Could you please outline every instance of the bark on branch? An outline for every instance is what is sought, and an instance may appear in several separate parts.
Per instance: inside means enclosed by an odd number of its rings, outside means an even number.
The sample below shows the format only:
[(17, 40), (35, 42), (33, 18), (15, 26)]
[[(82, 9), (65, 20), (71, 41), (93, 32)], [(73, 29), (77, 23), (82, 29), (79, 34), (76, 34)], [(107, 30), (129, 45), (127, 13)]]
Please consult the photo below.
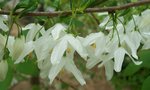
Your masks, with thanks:
[[(116, 6), (109, 7), (99, 8), (88, 8), (83, 11), (83, 13), (87, 13), (102, 12), (114, 12), (114, 11), (127, 9), (133, 7), (137, 7), (143, 5), (150, 4), (150, 0), (144, 0), (136, 2), (125, 4), (126, 5)], [(72, 11), (70, 10), (66, 11), (61, 11), (47, 12), (30, 12), (25, 15), (28, 16), (47, 16), (51, 17), (64, 16), (71, 15), (72, 13)], [(10, 13), (9, 11), (0, 11), (0, 14), (7, 15), (11, 14)], [(16, 12), (12, 15), (17, 15), (21, 12)], [(82, 13), (79, 11), (77, 11), (77, 13)]]

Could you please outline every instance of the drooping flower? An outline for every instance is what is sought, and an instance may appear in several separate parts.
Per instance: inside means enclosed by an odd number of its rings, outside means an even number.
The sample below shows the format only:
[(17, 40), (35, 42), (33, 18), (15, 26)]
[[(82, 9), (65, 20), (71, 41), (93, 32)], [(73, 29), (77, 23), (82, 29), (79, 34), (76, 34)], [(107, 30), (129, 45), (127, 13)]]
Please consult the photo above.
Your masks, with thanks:
[(32, 52), (34, 48), (33, 41), (25, 42), (25, 40), (24, 36), (22, 36), (19, 38), (14, 39), (14, 37), (10, 36), (8, 41), (8, 45), (7, 46), (10, 53), (10, 55), (15, 62), (15, 63), (19, 63), (23, 61), (25, 56), (26, 56), (31, 52)]
[(112, 45), (106, 43), (108, 43), (107, 41), (107, 37), (101, 32), (97, 33), (94, 33), (89, 35), (85, 38), (79, 37), (79, 39), (82, 43), (83, 41), (84, 48), (85, 46), (88, 52), (88, 57), (89, 57), (87, 61), (86, 67), (89, 69), (90, 69), (96, 65), (99, 64), (98, 67), (104, 66), (105, 67), (105, 71), (107, 80), (110, 80), (112, 78), (113, 74), (113, 69), (114, 65), (112, 60), (110, 60), (114, 57), (110, 54), (113, 54), (108, 52), (111, 51), (109, 52), (113, 52), (113, 49), (109, 50), (109, 47)]
[[(126, 31), (124, 34), (123, 30), (124, 30), (122, 25), (119, 25), (117, 28), (116, 32), (115, 30), (116, 33), (113, 35), (116, 35), (116, 37), (114, 36), (113, 38), (119, 38), (118, 40), (118, 44), (120, 43), (120, 47), (119, 44), (118, 47), (114, 53), (114, 68), (116, 72), (120, 72), (121, 70), (121, 69), (124, 59), (126, 53), (136, 65), (138, 65), (142, 63), (142, 61), (135, 61), (138, 60), (137, 51), (140, 45), (142, 37), (141, 39), (141, 37), (140, 33), (138, 31), (132, 30)], [(117, 37), (117, 31), (118, 29), (119, 34), (119, 37)], [(119, 41), (120, 38), (120, 42)]]
[(68, 71), (72, 73), (79, 82), (82, 86), (83, 85), (86, 84), (85, 80), (84, 80), (82, 75), (80, 71), (79, 71), (74, 63), (73, 59), (74, 55), (74, 50), (71, 46), (70, 44), (65, 53), (67, 54), (61, 58), (60, 62), (56, 64), (52, 64), (52, 66), (50, 70), (49, 75), (50, 83), (52, 83), (52, 82), (57, 75), (62, 69), (63, 68), (64, 68)]

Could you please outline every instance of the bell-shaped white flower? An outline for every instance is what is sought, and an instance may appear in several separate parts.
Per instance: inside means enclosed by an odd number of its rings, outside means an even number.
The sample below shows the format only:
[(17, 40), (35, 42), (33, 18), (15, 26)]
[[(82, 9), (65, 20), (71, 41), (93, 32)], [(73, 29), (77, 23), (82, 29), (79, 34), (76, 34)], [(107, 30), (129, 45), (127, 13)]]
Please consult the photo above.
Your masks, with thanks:
[(86, 59), (87, 57), (87, 52), (86, 51), (78, 39), (76, 39), (73, 35), (69, 34), (67, 34), (63, 37), (62, 37), (58, 43), (58, 45), (57, 43), (53, 50), (51, 56), (51, 60), (52, 64), (56, 64), (60, 63), (61, 59), (65, 53), (65, 51), (66, 51), (68, 46), (71, 45), (72, 46), (74, 50), (76, 50), (79, 55), (83, 58)]
[(14, 61), (15, 59), (15, 63), (19, 63), (19, 62), (23, 61), (24, 57), (28, 55), (29, 53), (33, 51), (34, 48), (33, 41), (25, 42), (25, 40), (24, 36), (19, 37), (21, 38), (16, 38), (14, 41), (14, 37), (10, 37), (8, 41), (8, 46), (7, 44), (8, 48), (9, 52), (10, 52), (10, 56), (11, 56)]
[(60, 63), (56, 64), (53, 64), (50, 70), (49, 75), (50, 82), (51, 84), (57, 75), (62, 69), (63, 68), (64, 68), (68, 71), (72, 73), (79, 82), (82, 86), (83, 85), (86, 84), (85, 80), (84, 80), (82, 75), (80, 71), (79, 71), (74, 63), (73, 59), (74, 55), (74, 50), (75, 49), (71, 48), (71, 46), (69, 46), (67, 51), (66, 52), (66, 56), (63, 56), (61, 59)]
[(93, 68), (95, 65), (99, 64), (98, 67), (104, 66), (105, 68), (105, 72), (107, 80), (110, 80), (111, 79), (113, 75), (113, 72), (114, 68), (113, 70), (114, 65), (112, 60), (111, 59), (113, 58), (112, 54), (113, 56), (112, 52), (115, 51), (110, 47), (113, 47), (115, 49), (113, 42), (109, 43), (108, 42), (108, 38), (101, 32), (97, 33), (93, 33), (89, 35), (85, 38), (81, 38), (81, 37), (79, 38), (82, 43), (83, 41), (84, 48), (85, 46), (88, 52), (88, 57), (89, 57), (87, 61), (86, 67), (89, 69)]
[(0, 60), (0, 81), (1, 81), (5, 80), (8, 70), (8, 64), (6, 60)]
[[(119, 24), (117, 26), (117, 30), (115, 30), (114, 35), (114, 37), (112, 37), (118, 39), (118, 43), (120, 41), (121, 46), (123, 46), (126, 51), (130, 54), (136, 59), (138, 59), (137, 52), (138, 49), (140, 45), (142, 38), (142, 37), (138, 31), (136, 31), (132, 28), (130, 28), (134, 30), (125, 30), (125, 33), (124, 30), (125, 25), (123, 28), (123, 25)], [(128, 29), (130, 29), (129, 27)], [(118, 31), (118, 35), (117, 33)]]

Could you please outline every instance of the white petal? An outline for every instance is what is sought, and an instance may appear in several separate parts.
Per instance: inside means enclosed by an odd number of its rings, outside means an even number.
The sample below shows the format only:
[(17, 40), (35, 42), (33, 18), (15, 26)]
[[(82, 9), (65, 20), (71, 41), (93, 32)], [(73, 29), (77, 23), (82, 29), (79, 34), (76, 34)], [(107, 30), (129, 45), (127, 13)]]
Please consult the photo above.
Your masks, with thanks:
[(104, 21), (103, 19), (102, 23), (100, 23), (99, 27), (104, 27), (107, 23), (110, 18), (108, 15), (105, 19), (104, 17)]
[(66, 38), (71, 46), (77, 51), (80, 56), (86, 60), (87, 58), (87, 54), (88, 56), (87, 52), (78, 39), (75, 38), (71, 35), (67, 35)]
[(0, 33), (0, 60), (3, 58), (4, 54), (4, 47), (6, 42), (6, 38), (2, 35)]
[(73, 61), (74, 60), (69, 60), (67, 57), (66, 61), (65, 68), (66, 69), (71, 72), (72, 72), (72, 73), (79, 82), (81, 85), (87, 84), (86, 83), (81, 73), (77, 68)]
[(7, 31), (9, 30), (8, 26), (4, 24), (4, 21), (6, 21), (6, 18), (4, 16), (0, 16), (0, 29), (1, 29), (6, 32)]
[(135, 61), (130, 54), (126, 52), (126, 54), (130, 57), (134, 64), (138, 65), (142, 64), (142, 61)]
[(132, 43), (128, 36), (125, 36), (125, 41), (126, 43), (129, 47), (131, 51), (132, 56), (137, 59), (138, 59), (137, 53), (137, 49), (134, 44), (133, 41)]
[(52, 38), (51, 36), (43, 36), (41, 37), (35, 41), (34, 46), (35, 44), (35, 50), (34, 48), (35, 52), (35, 53), (37, 57), (38, 61), (45, 59), (47, 56), (50, 56), (53, 46), (54, 48), (55, 43)]
[(104, 51), (106, 46), (106, 38), (104, 37), (102, 37), (98, 39), (96, 43), (96, 45), (95, 56), (97, 56), (97, 57), (101, 55)]
[(6, 80), (5, 79), (7, 74), (8, 68), (8, 64), (6, 60), (5, 61), (3, 60), (1, 61), (0, 62), (0, 81)]
[(15, 37), (11, 36), (9, 36), (8, 41), (7, 47), (10, 53), (11, 55), (13, 50), (13, 45), (15, 42)]
[(97, 64), (102, 61), (99, 59), (94, 58), (90, 58), (87, 60), (86, 67), (87, 69), (91, 69), (92, 68)]
[(97, 14), (99, 15), (98, 16), (108, 15), (108, 12), (101, 12)]
[(21, 38), (16, 38), (16, 39), (13, 45), (12, 53), (9, 54), (12, 55), (12, 59), (14, 60), (18, 59), (22, 52), (24, 48), (25, 40), (26, 39), (22, 36)]
[(120, 72), (121, 70), (124, 59), (124, 58), (126, 51), (122, 48), (121, 47), (117, 49), (114, 54), (114, 69), (116, 72)]
[(51, 55), (51, 62), (52, 64), (56, 64), (60, 63), (61, 59), (63, 56), (67, 48), (68, 44), (66, 40), (64, 39), (62, 39), (54, 48)]
[(29, 29), (29, 30), (26, 37), (26, 41), (29, 42), (27, 41), (32, 41), (35, 37), (35, 36), (39, 31), (43, 31), (44, 29), (45, 28), (41, 26), (41, 25), (33, 23), (29, 24), (22, 29), (25, 30)]
[(63, 25), (59, 23), (57, 24), (52, 27), (52, 31), (51, 32), (54, 39), (55, 40), (59, 38), (61, 33), (64, 34), (66, 29), (66, 26)]
[(111, 54), (106, 55), (102, 55), (101, 57), (102, 61), (98, 66), (98, 68), (101, 68), (104, 64), (108, 62), (114, 58), (114, 55), (110, 53)]
[(142, 48), (143, 49), (150, 49), (150, 40), (148, 39), (144, 44)]
[(38, 67), (40, 70), (40, 74), (41, 78), (47, 78), (47, 77), (49, 73), (50, 67), (51, 69), (51, 64), (48, 58), (47, 59), (40, 61), (38, 61)]
[(105, 68), (105, 72), (107, 80), (111, 80), (111, 79), (113, 76), (114, 70), (113, 72), (114, 68), (113, 70), (114, 64), (115, 63), (111, 60), (110, 60), (104, 64)]
[(51, 70), (50, 68), (49, 76), (48, 76), (50, 80), (50, 84), (52, 84), (53, 81), (57, 75), (61, 70), (65, 64), (65, 61), (63, 60), (61, 60), (59, 64), (52, 65)]
[(21, 62), (24, 58), (24, 57), (33, 51), (34, 47), (33, 42), (32, 41), (25, 43), (25, 44), (24, 48), (21, 54), (15, 62), (15, 64)]
[(86, 37), (84, 42), (83, 43), (84, 46), (90, 45), (94, 43), (95, 42), (97, 38), (105, 36), (104, 35), (104, 34), (100, 32), (98, 33), (92, 33)]
[(5, 36), (4, 36), (0, 34), (0, 47), (4, 47), (5, 45), (6, 40)]

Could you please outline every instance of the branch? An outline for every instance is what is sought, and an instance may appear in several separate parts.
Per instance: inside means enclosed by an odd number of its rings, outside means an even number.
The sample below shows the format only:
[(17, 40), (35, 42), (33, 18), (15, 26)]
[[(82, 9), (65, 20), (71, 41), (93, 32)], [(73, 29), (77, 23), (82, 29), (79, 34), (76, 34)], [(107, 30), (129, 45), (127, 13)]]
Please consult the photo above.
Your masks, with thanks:
[[(83, 11), (84, 13), (88, 13), (101, 12), (114, 12), (114, 11), (127, 9), (133, 7), (137, 7), (143, 5), (150, 4), (150, 0), (143, 0), (141, 1), (135, 2), (133, 3), (129, 3), (124, 5), (118, 6), (107, 7), (101, 8), (88, 8)], [(47, 12), (30, 12), (25, 15), (28, 16), (47, 16), (51, 17), (64, 16), (71, 15), (72, 13), (72, 11), (70, 10), (66, 11), (61, 11)], [(10, 13), (9, 11), (0, 11), (0, 14), (7, 15), (11, 14)], [(21, 12), (16, 12), (12, 15), (17, 15)], [(82, 13), (79, 11), (77, 11), (77, 13)]]

